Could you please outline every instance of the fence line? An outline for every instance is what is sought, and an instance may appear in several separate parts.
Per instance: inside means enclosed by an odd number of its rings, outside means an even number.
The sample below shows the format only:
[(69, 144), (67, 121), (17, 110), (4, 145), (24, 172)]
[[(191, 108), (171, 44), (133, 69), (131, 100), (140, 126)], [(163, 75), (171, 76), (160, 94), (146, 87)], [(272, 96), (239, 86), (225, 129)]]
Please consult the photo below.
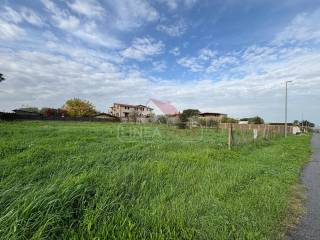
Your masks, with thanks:
[[(228, 147), (230, 150), (233, 145), (239, 145), (262, 140), (269, 140), (281, 137), (284, 137), (285, 130), (285, 126), (283, 125), (256, 124), (242, 124), (224, 123), (219, 124), (219, 128), (228, 130)], [(293, 130), (293, 126), (287, 126), (288, 134), (292, 134)]]
[(119, 122), (119, 119), (115, 118), (108, 118), (88, 117), (68, 117), (53, 116), (33, 115), (21, 115), (13, 113), (6, 113), (0, 112), (0, 120), (10, 121), (17, 120), (36, 120), (55, 121), (79, 121), (102, 122)]

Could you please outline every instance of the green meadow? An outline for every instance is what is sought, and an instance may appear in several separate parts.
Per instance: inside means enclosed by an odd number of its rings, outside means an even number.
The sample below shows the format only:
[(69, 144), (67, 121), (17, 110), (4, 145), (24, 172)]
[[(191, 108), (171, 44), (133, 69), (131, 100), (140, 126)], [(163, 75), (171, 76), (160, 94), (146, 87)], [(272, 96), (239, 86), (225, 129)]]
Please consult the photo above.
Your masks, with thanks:
[(142, 125), (111, 123), (99, 123), (19, 121), (15, 122), (0, 122), (0, 239), (198, 239), (281, 239), (284, 235), (293, 196), (292, 187), (296, 184), (301, 167), (308, 160), (310, 149), (310, 136), (293, 136), (239, 146), (231, 150), (227, 148), (227, 135), (225, 131), (210, 129), (180, 129), (158, 125)]

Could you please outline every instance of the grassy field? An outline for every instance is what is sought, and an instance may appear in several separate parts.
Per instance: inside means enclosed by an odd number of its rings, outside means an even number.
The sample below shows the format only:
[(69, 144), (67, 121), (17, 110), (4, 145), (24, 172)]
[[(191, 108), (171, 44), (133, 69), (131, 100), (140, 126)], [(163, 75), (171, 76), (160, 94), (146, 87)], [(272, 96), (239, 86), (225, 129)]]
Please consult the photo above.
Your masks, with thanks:
[(308, 158), (310, 136), (292, 136), (287, 139), (281, 139), (242, 146), (229, 152), (226, 147), (227, 137), (225, 133), (210, 129), (205, 131), (178, 130), (173, 128), (150, 126), (144, 127), (109, 123), (41, 122), (1, 122), (0, 127), (0, 233), (1, 239), (95, 239), (266, 239), (281, 238), (288, 212), (291, 195), (291, 186), (295, 184), (301, 167)]

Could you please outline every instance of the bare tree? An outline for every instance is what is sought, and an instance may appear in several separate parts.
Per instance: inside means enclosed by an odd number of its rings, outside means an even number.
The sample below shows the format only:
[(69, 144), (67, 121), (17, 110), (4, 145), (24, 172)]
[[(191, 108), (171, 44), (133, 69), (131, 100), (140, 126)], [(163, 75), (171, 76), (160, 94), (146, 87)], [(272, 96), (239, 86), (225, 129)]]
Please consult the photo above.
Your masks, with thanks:
[(129, 113), (129, 120), (135, 123), (138, 121), (139, 114), (138, 111), (135, 110)]

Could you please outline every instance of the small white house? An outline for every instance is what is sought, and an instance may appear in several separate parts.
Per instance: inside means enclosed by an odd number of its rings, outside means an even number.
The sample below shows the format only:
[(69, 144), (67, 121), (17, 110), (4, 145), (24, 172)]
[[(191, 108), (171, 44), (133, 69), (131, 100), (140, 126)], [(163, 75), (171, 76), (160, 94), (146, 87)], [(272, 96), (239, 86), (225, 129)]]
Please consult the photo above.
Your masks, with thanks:
[(293, 126), (292, 129), (292, 133), (295, 135), (301, 134), (301, 130), (299, 126)]

